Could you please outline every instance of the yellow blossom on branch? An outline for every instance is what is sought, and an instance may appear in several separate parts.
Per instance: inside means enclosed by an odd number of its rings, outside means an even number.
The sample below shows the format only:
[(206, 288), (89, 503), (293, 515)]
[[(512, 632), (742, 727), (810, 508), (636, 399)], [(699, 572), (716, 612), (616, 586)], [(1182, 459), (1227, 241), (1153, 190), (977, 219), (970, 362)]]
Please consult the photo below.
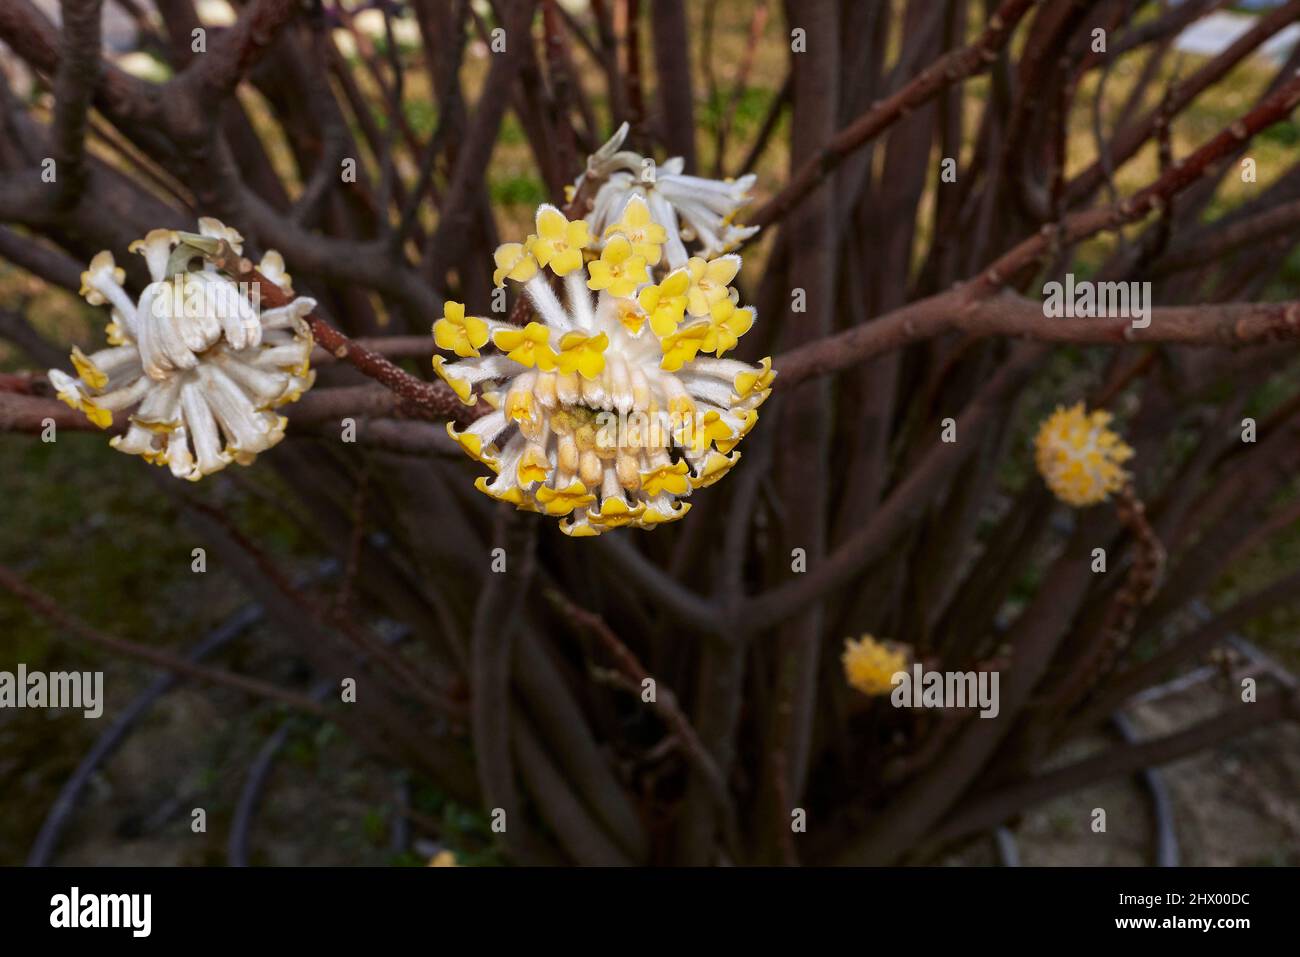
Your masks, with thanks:
[(1081, 401), (1068, 408), (1060, 407), (1041, 425), (1035, 440), (1035, 461), (1038, 470), (1054, 495), (1069, 506), (1082, 507), (1100, 503), (1123, 487), (1130, 477), (1122, 465), (1135, 454), (1117, 433), (1108, 428), (1113, 416), (1104, 410), (1086, 411)]
[(508, 358), (525, 366), (535, 366), (547, 372), (555, 367), (555, 354), (550, 345), (549, 333), (546, 326), (537, 322), (530, 322), (524, 329), (503, 328), (496, 331), (493, 337), (494, 344), (506, 354)]
[[(462, 432), (450, 427), (448, 434), (471, 457), (496, 473), (474, 481), (482, 493), (521, 509), (558, 517), (560, 530), (571, 537), (590, 537), (625, 526), (648, 529), (681, 519), (691, 509), (686, 497), (724, 477), (741, 457), (733, 450), (755, 424), (774, 377), (770, 357), (758, 366), (722, 357), (753, 324), (753, 310), (737, 308), (735, 292), (728, 285), (741, 265), (738, 255), (703, 265), (694, 282), (685, 261), (656, 284), (646, 263), (661, 232), (647, 218), (644, 203), (631, 201), (597, 258), (579, 260), (587, 237), (552, 206), (537, 213), (537, 233), (524, 244), (505, 244), (496, 251), (498, 278), (516, 281), (534, 319), (523, 327), (465, 316), (458, 304), (450, 304), (435, 330), (435, 343), (459, 361), (434, 356), (434, 369), (464, 403), (489, 407)], [(691, 292), (712, 301), (704, 316), (683, 321)]]
[(687, 302), (687, 312), (696, 317), (709, 316), (713, 306), (721, 301), (729, 298), (729, 285), (738, 273), (741, 262), (740, 257), (734, 254), (723, 256), (707, 262), (699, 257), (691, 257), (686, 266), (689, 276), (689, 285), (686, 292)]
[(434, 324), (433, 331), (435, 342), (439, 348), (450, 351), (463, 358), (480, 356), (479, 349), (486, 344), (489, 338), (489, 326), (486, 320), (471, 316), (466, 316), (464, 304), (448, 300), (444, 305), (444, 316)]
[(584, 219), (570, 222), (559, 209), (548, 204), (539, 208), (536, 215), (537, 234), (529, 240), (529, 249), (540, 266), (549, 267), (558, 276), (564, 276), (583, 266), (583, 251), (590, 242), (588, 226)]
[(529, 248), (534, 237), (530, 237), (527, 243), (504, 243), (494, 252), (494, 261), (497, 267), (493, 275), (493, 281), (496, 286), (501, 286), (506, 278), (521, 282), (527, 281), (537, 274), (539, 266), (537, 260)]
[(606, 235), (621, 234), (631, 243), (635, 255), (640, 256), (651, 266), (659, 265), (662, 255), (662, 244), (668, 239), (665, 227), (655, 222), (644, 199), (638, 196), (632, 196), (623, 210), (622, 219), (606, 228)]
[(905, 672), (909, 663), (909, 656), (905, 648), (879, 641), (869, 634), (865, 634), (859, 639), (846, 639), (841, 660), (847, 682), (858, 691), (869, 696), (879, 696), (889, 694), (893, 687), (893, 676), (900, 672)]
[(663, 337), (674, 333), (684, 318), (686, 307), (686, 296), (690, 281), (689, 272), (684, 268), (671, 272), (658, 284), (645, 287), (638, 296), (638, 303), (650, 319), (651, 328), (655, 335)]
[(645, 258), (634, 253), (632, 245), (625, 236), (615, 235), (606, 245), (599, 259), (589, 263), (590, 277), (587, 284), (593, 290), (607, 290), (611, 296), (622, 298), (631, 295), (638, 285), (650, 281)]

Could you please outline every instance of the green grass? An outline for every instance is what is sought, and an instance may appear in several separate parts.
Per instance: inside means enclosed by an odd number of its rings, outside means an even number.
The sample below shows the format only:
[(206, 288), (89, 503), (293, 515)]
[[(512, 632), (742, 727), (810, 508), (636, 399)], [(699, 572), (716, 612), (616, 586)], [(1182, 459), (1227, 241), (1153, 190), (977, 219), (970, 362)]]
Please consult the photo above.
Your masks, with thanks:
[(534, 207), (546, 201), (547, 197), (545, 186), (538, 177), (528, 174), (515, 174), (493, 179), (490, 184), (490, 191), (493, 202), (501, 205)]

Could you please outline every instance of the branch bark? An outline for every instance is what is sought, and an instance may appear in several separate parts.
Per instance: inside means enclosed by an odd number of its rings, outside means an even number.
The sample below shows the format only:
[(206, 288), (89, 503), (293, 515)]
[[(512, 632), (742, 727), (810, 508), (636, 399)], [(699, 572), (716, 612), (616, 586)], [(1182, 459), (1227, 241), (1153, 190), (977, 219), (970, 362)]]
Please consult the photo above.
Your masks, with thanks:
[(785, 187), (762, 207), (750, 220), (751, 224), (766, 227), (781, 219), (824, 180), (845, 158), (909, 112), (936, 96), (950, 85), (986, 69), (1009, 39), (1015, 27), (1033, 4), (1035, 0), (1003, 0), (980, 36), (969, 46), (949, 53), (937, 60), (898, 92), (876, 104), (829, 140), (826, 145), (799, 166)]

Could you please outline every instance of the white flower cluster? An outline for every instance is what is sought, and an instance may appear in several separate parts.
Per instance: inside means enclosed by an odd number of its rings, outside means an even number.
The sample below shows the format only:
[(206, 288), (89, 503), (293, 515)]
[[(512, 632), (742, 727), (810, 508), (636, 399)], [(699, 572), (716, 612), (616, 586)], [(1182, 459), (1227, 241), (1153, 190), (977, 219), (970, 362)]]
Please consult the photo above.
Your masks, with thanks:
[(649, 159), (633, 151), (621, 149), (629, 128), (625, 123), (608, 142), (589, 159), (586, 174), (574, 185), (577, 190), (588, 175), (603, 181), (594, 198), (588, 221), (593, 237), (601, 238), (619, 220), (632, 197), (641, 197), (648, 206), (653, 221), (665, 228), (664, 261), (668, 270), (684, 266), (692, 254), (707, 260), (736, 249), (759, 229), (735, 224), (734, 217), (748, 202), (755, 177), (752, 173), (733, 180), (723, 181), (683, 174), (684, 160), (674, 156), (658, 167)]
[[(315, 381), (309, 364), (313, 341), (304, 319), (316, 306), (313, 299), (299, 297), (279, 309), (260, 310), (258, 288), (244, 288), (209, 264), (191, 270), (188, 262), (198, 251), (182, 243), (225, 241), (240, 254), (243, 237), (215, 219), (203, 218), (197, 236), (156, 229), (130, 247), (145, 257), (152, 280), (135, 303), (123, 287), (125, 274), (107, 250), (96, 255), (82, 276), (82, 294), (92, 305), (110, 305), (113, 321), (106, 327), (109, 347), (87, 356), (75, 347), (71, 355), (77, 377), (55, 369), (48, 375), (60, 398), (102, 428), (111, 427), (114, 413), (131, 410), (126, 433), (110, 440), (114, 448), (169, 468), (175, 476), (195, 481), (234, 462), (246, 465), (283, 438), (286, 419), (274, 409), (299, 398)], [(260, 261), (260, 273), (287, 293), (292, 289), (280, 254), (270, 251)]]

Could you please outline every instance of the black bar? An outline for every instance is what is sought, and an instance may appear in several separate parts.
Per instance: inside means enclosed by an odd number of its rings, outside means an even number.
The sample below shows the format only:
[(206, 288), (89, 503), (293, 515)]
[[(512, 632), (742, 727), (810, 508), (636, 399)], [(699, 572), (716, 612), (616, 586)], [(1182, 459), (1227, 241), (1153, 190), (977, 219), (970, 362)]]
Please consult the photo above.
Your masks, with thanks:
[[(278, 941), (335, 947), (348, 941), (454, 947), (456, 939), (492, 948), (514, 931), (530, 946), (571, 940), (616, 943), (648, 934), (675, 948), (669, 933), (706, 927), (729, 942), (764, 938), (775, 926), (813, 940), (841, 939), (856, 949), (894, 942), (996, 944), (1030, 941), (1122, 940), (1184, 943), (1195, 936), (1231, 946), (1258, 934), (1288, 933), (1295, 920), (1295, 873), (1283, 868), (1191, 869), (1016, 868), (611, 870), (497, 868), (266, 869), (0, 868), (0, 922), (6, 943), (78, 937), (81, 942), (150, 940), (172, 944), (243, 944)], [(149, 937), (135, 938), (132, 928), (52, 928), (55, 895), (70, 897), (76, 886), (83, 909), (88, 895), (149, 894)], [(1231, 928), (1214, 922), (1247, 921)], [(1134, 919), (1152, 924), (1120, 926)]]

